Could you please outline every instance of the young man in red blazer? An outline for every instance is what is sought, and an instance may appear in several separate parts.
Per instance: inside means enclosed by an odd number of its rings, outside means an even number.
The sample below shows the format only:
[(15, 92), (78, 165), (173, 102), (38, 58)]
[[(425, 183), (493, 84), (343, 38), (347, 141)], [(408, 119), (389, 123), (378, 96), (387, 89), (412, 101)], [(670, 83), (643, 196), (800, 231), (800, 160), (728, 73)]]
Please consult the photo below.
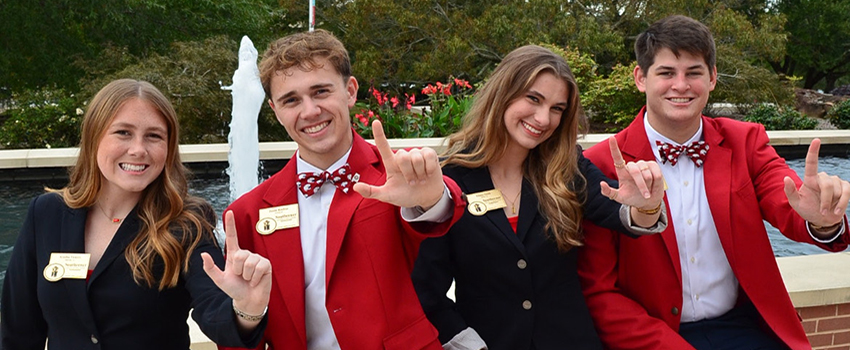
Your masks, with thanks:
[(271, 43), (260, 64), (260, 77), (276, 117), (299, 147), (297, 153), (282, 170), (231, 204), (227, 210), (234, 213), (240, 246), (267, 257), (273, 266), (273, 283), (268, 310), (268, 323), (260, 349), (419, 349), (441, 349), (437, 332), (424, 315), (409, 276), (421, 242), (426, 237), (443, 235), (462, 214), (464, 204), (459, 188), (452, 180), (443, 177), (435, 151), (425, 148), (393, 153), (378, 122), (372, 124), (377, 148), (352, 131), (349, 109), (355, 105), (358, 83), (352, 75), (348, 53), (340, 42), (327, 31), (318, 30), (288, 36)]
[[(580, 249), (579, 268), (585, 296), (603, 343), (610, 349), (811, 349), (783, 283), (762, 220), (766, 220), (792, 240), (811, 243), (831, 251), (844, 250), (848, 244), (846, 211), (850, 197), (850, 183), (816, 171), (820, 140), (813, 140), (808, 152), (804, 177), (801, 181), (771, 146), (763, 126), (724, 118), (708, 118), (701, 114), (717, 81), (714, 39), (706, 26), (685, 16), (672, 16), (656, 22), (637, 38), (635, 47), (638, 63), (633, 75), (638, 89), (646, 94), (646, 104), (632, 124), (615, 136), (625, 161), (658, 160), (668, 187), (665, 198), (669, 221), (667, 229), (660, 234), (631, 239), (586, 223), (586, 245)], [(607, 141), (589, 149), (584, 153), (610, 177), (621, 164), (612, 164)]]

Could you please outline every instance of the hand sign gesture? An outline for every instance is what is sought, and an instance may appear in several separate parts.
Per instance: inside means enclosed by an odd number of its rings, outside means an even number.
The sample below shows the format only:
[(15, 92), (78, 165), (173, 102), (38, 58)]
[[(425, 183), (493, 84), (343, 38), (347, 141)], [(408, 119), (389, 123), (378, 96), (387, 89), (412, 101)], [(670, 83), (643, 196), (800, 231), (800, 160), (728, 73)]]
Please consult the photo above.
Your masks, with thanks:
[(820, 139), (814, 139), (810, 145), (806, 157), (804, 175), (801, 186), (798, 190), (793, 180), (789, 177), (784, 177), (784, 190), (791, 206), (801, 217), (811, 224), (821, 226), (833, 226), (841, 221), (850, 201), (850, 183), (835, 176), (831, 176), (823, 172), (818, 173), (818, 160), (820, 144)]
[(214, 283), (229, 296), (233, 299), (234, 307), (250, 315), (262, 315), (269, 302), (269, 296), (272, 282), (271, 267), (269, 260), (257, 254), (239, 248), (233, 212), (229, 210), (225, 215), (225, 242), (226, 254), (225, 267), (223, 271), (216, 266), (208, 253), (201, 253), (204, 264), (204, 270)]
[(379, 120), (374, 120), (372, 126), (372, 130), (375, 137), (375, 143), (380, 153), (386, 172), (386, 182), (380, 186), (374, 186), (360, 182), (354, 185), (353, 189), (365, 198), (373, 198), (400, 207), (409, 207), (420, 206), (427, 209), (436, 204), (443, 195), (444, 187), (443, 179), (436, 152), (430, 148), (413, 149), (408, 151), (400, 150), (394, 153), (390, 147)]
[(601, 181), (601, 193), (619, 203), (646, 210), (657, 208), (663, 200), (665, 188), (662, 172), (658, 164), (654, 161), (648, 161), (640, 160), (636, 162), (625, 162), (619, 149), (615, 137), (609, 137), (609, 146), (619, 182), (619, 189), (613, 189), (605, 182)]

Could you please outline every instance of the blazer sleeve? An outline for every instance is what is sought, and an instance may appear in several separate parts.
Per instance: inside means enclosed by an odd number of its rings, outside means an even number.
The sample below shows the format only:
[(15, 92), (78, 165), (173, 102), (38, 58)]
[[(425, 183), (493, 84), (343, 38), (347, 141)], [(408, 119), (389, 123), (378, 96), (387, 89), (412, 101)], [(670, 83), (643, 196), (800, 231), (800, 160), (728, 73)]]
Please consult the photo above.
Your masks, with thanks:
[(453, 264), (450, 254), (451, 250), (450, 241), (453, 230), (445, 236), (426, 239), (421, 245), (418, 258), (415, 263), (411, 277), (414, 287), (426, 316), (438, 331), (441, 344), (447, 343), (456, 335), (468, 327), (462, 316), (457, 310), (454, 302), (446, 295), (453, 281)]
[[(799, 242), (814, 244), (823, 249), (834, 252), (841, 251), (847, 248), (850, 241), (850, 235), (846, 232), (830, 243), (819, 243), (812, 238), (808, 231), (806, 221), (791, 207), (784, 190), (784, 177), (788, 176), (793, 179), (797, 187), (801, 186), (802, 181), (798, 176), (776, 152), (774, 148), (769, 145), (769, 139), (763, 126), (759, 124), (750, 131), (754, 134), (746, 139), (750, 142), (747, 146), (749, 157), (747, 161), (750, 167), (750, 172), (761, 212), (763, 217), (767, 221), (789, 239)], [(847, 222), (846, 215), (844, 219), (846, 226)]]
[[(212, 235), (208, 234), (193, 251), (190, 257), (189, 269), (185, 276), (185, 285), (191, 296), (193, 309), (192, 316), (204, 334), (216, 343), (223, 346), (254, 348), (259, 344), (267, 323), (267, 316), (245, 339), (240, 336), (232, 305), (232, 299), (216, 286), (203, 269), (203, 261), (200, 254), (206, 252), (211, 256), (218, 267), (223, 269), (225, 264), (222, 252)], [(204, 210), (208, 221), (214, 222), (215, 217), (211, 207)]]
[(620, 210), (621, 204), (601, 194), (601, 189), (600, 182), (605, 181), (610, 186), (617, 189), (619, 186), (617, 181), (609, 178), (603, 174), (601, 170), (588, 159), (583, 156), (580, 147), (577, 152), (579, 156), (578, 161), (579, 170), (586, 180), (585, 193), (584, 218), (599, 226), (609, 229), (617, 231), (631, 237), (638, 237), (627, 230), (620, 218)]
[(587, 304), (601, 338), (607, 347), (626, 349), (694, 349), (684, 339), (663, 320), (648, 314), (645, 308), (636, 301), (621, 293), (617, 286), (618, 272), (618, 243), (622, 236), (613, 231), (585, 222), (586, 237), (584, 246), (578, 248), (578, 272)]
[(47, 337), (47, 322), (42, 316), (42, 311), (37, 298), (37, 281), (42, 275), (37, 263), (36, 254), (37, 238), (35, 232), (35, 224), (36, 202), (42, 197), (38, 197), (31, 202), (22, 227), (17, 239), (7, 268), (0, 307), (0, 337), (2, 337), (2, 349), (21, 349), (44, 350)]

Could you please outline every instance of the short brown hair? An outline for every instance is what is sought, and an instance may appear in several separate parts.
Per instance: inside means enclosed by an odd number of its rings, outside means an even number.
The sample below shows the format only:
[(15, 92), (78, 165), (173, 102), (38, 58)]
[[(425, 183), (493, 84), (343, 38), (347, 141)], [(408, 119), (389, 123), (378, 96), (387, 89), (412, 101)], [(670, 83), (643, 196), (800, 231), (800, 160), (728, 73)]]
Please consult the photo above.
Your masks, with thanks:
[(351, 75), (351, 65), (348, 53), (343, 44), (331, 33), (321, 28), (311, 32), (302, 32), (286, 36), (270, 43), (259, 64), (260, 79), (266, 94), (271, 97), (270, 85), (272, 79), (276, 73), (297, 66), (300, 70), (309, 71), (321, 67), (316, 58), (323, 58), (328, 60), (345, 82)]
[(682, 51), (702, 57), (710, 70), (716, 65), (716, 51), (714, 39), (708, 27), (692, 18), (680, 15), (672, 15), (655, 22), (645, 31), (638, 36), (635, 45), (635, 52), (639, 66), (644, 73), (651, 67), (658, 52), (665, 48), (669, 49), (678, 57)]

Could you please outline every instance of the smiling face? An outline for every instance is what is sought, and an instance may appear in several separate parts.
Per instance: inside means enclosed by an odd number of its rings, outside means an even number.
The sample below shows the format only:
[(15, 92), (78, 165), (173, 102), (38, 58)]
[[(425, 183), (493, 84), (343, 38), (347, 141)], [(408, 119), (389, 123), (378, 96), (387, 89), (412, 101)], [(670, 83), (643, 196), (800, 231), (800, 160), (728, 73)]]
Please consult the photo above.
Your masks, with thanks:
[(706, 105), (710, 93), (716, 85), (716, 67), (708, 67), (703, 57), (697, 56), (687, 52), (681, 51), (678, 58), (670, 49), (663, 48), (655, 56), (654, 63), (644, 72), (639, 66), (634, 69), (634, 78), (638, 89), (646, 94), (647, 116), (649, 122), (652, 127), (663, 135), (677, 142), (683, 142), (690, 138), (699, 128), (702, 111)]
[(314, 166), (325, 169), (345, 154), (351, 146), (353, 140), (349, 110), (355, 104), (358, 85), (355, 77), (343, 78), (326, 59), (316, 59), (318, 66), (312, 70), (305, 71), (296, 66), (275, 74), (271, 81), (270, 88), (271, 98), (269, 102), (279, 122), (283, 125), (290, 136), (298, 145), (301, 158)]
[(103, 179), (102, 184), (102, 191), (110, 195), (132, 195), (137, 196), (162, 173), (166, 160), (168, 148), (167, 144), (168, 136), (168, 129), (164, 118), (160, 112), (149, 103), (137, 98), (133, 98), (128, 100), (121, 106), (100, 140), (97, 150), (97, 163)]
[(549, 72), (543, 72), (538, 75), (527, 91), (514, 100), (507, 106), (504, 116), (505, 125), (510, 136), (508, 148), (521, 149), (525, 153), (541, 144), (554, 133), (561, 121), (562, 116), (568, 105), (568, 91), (567, 84), (561, 79)]

